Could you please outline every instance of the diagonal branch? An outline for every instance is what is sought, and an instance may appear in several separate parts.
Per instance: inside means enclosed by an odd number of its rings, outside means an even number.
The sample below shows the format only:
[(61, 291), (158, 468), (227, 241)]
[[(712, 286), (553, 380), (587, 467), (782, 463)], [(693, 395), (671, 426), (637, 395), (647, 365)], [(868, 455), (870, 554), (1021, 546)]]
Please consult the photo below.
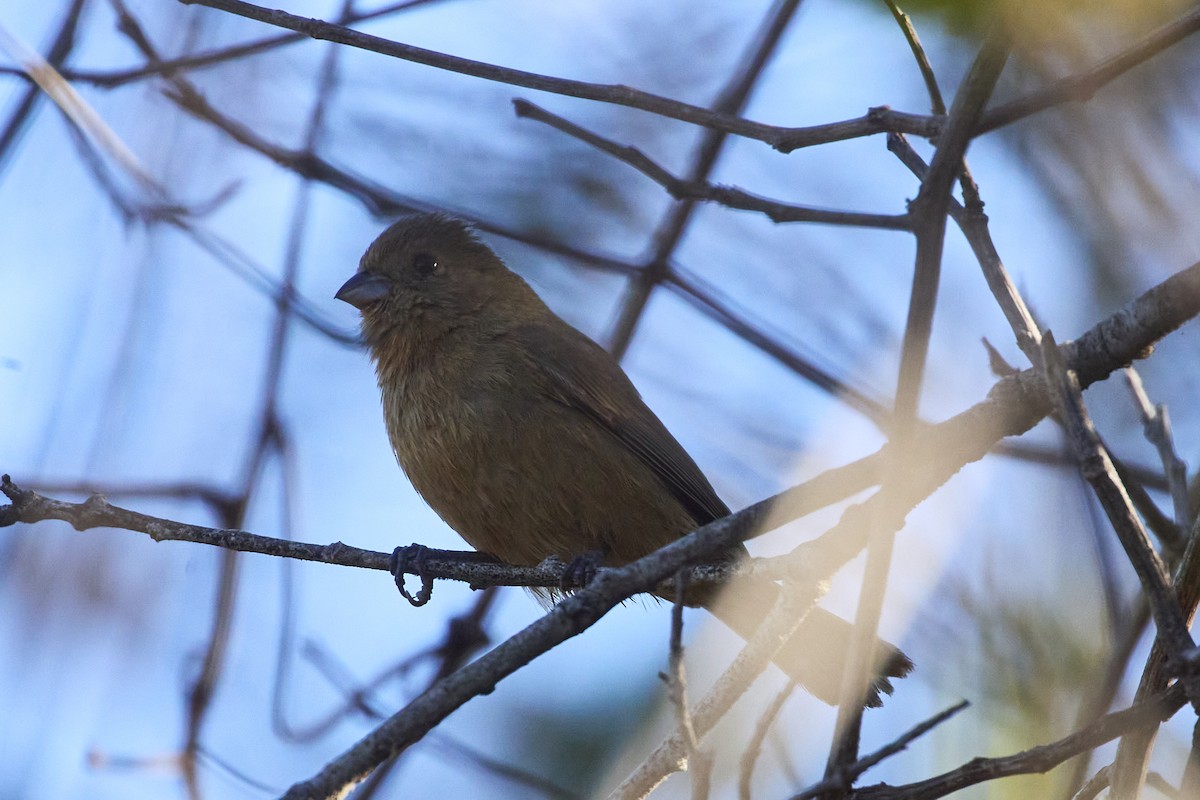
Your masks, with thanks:
[[(694, 216), (696, 200), (686, 199), (670, 205), (657, 225), (652, 236), (649, 255), (640, 271), (626, 286), (617, 319), (605, 345), (618, 361), (623, 359), (651, 295), (673, 272), (671, 260)], [(775, 0), (767, 13), (766, 19), (738, 69), (718, 94), (712, 108), (719, 113), (740, 115), (796, 12), (801, 0)], [(707, 182), (729, 137), (725, 132), (707, 129), (702, 131), (686, 171), (687, 181), (698, 183)]]
[[(1074, 373), (1063, 366), (1051, 333), (1044, 336), (1044, 358), (1047, 383), (1054, 397), (1056, 407), (1080, 465), (1080, 472), (1091, 486), (1105, 511), (1147, 596), (1158, 632), (1156, 642), (1139, 690), (1139, 697), (1158, 688), (1169, 673), (1178, 676), (1194, 708), (1200, 711), (1200, 681), (1189, 659), (1195, 655), (1195, 644), (1188, 631), (1190, 612), (1182, 610), (1164, 562), (1153, 548), (1125, 490), (1092, 424)], [(1146, 731), (1122, 743), (1113, 772), (1113, 797), (1117, 800), (1130, 800), (1140, 794), (1145, 770), (1145, 753), (1152, 738), (1152, 731)]]
[(894, 740), (846, 767), (843, 774), (822, 780), (793, 796), (790, 800), (810, 800), (831, 791), (846, 791), (860, 775), (884, 760), (906, 749), (909, 744), (959, 713), (970, 705), (968, 701), (963, 700), (916, 725)]
[(1161, 27), (1130, 47), (1082, 73), (1061, 79), (1029, 95), (992, 108), (981, 119), (975, 134), (986, 133), (1055, 106), (1070, 102), (1083, 102), (1091, 99), (1095, 92), (1126, 72), (1145, 62), (1200, 30), (1200, 7), (1178, 19)]
[[(21, 96), (7, 122), (0, 131), (0, 171), (2, 171), (10, 155), (14, 152), (17, 141), (31, 118), (39, 100), (45, 96), (36, 84), (27, 87)], [(86, 0), (71, 0), (54, 41), (45, 57), (45, 61), (52, 69), (60, 70), (74, 47), (77, 27), (82, 15)]]
[(1089, 751), (1129, 732), (1167, 720), (1187, 702), (1182, 686), (1175, 687), (1124, 710), (1109, 714), (1080, 730), (1062, 739), (1007, 756), (991, 758), (975, 758), (958, 768), (922, 781), (896, 786), (881, 784), (855, 790), (849, 800), (935, 800), (974, 785), (1009, 776), (1046, 772), (1073, 757)]

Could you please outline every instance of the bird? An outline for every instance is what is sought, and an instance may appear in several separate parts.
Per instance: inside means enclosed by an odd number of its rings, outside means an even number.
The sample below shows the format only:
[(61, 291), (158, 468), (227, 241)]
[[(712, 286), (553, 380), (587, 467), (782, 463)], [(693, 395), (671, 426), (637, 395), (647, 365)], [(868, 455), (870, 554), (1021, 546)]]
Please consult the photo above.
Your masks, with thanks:
[[(418, 213), (397, 219), (368, 246), (356, 271), (334, 295), (360, 310), (362, 338), (374, 363), (388, 436), (398, 463), (424, 501), (473, 548), (512, 565), (537, 565), (552, 557), (569, 564), (622, 565), (642, 557), (701, 526), (731, 513), (699, 467), (648, 406), (612, 354), (559, 317), (464, 221), (438, 213)], [(815, 607), (774, 659), (787, 675), (825, 702), (837, 704), (853, 626), (830, 612)], [(685, 601), (708, 608), (743, 638), (750, 638), (780, 590), (773, 582), (740, 583), (732, 600), (695, 586)], [(879, 692), (891, 693), (890, 678), (907, 675), (913, 664), (898, 648), (880, 641), (876, 645), (877, 674), (863, 702), (869, 706), (880, 705)], [(747, 553), (740, 544), (723, 557), (739, 559)]]

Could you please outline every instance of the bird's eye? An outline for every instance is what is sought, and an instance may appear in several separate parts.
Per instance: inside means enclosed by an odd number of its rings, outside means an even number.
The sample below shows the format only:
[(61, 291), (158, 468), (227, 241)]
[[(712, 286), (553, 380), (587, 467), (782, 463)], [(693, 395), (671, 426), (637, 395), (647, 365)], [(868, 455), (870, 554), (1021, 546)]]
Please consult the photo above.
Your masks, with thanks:
[(412, 263), (414, 269), (418, 274), (425, 275), (431, 274), (439, 269), (439, 264), (434, 255), (428, 252), (419, 252), (413, 256)]

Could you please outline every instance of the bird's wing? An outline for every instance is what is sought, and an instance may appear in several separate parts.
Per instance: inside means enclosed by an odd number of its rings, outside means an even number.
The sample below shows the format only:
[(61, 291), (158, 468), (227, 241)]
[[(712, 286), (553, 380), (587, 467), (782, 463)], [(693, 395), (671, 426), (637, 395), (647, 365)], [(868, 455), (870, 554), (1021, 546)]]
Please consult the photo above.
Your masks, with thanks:
[(634, 386), (611, 355), (574, 328), (562, 323), (552, 330), (534, 325), (519, 327), (511, 333), (527, 355), (546, 377), (548, 389), (555, 400), (575, 409), (610, 433), (626, 448), (646, 464), (695, 519), (698, 525), (728, 515), (729, 511), (698, 466), (644, 402)]

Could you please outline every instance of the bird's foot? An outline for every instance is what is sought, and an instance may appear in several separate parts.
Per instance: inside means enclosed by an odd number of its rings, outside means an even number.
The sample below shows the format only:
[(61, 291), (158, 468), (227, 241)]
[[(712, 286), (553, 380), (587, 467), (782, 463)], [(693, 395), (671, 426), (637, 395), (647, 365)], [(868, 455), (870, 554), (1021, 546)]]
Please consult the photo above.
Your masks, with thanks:
[(605, 553), (600, 550), (594, 550), (574, 557), (565, 565), (560, 581), (560, 588), (564, 593), (569, 591), (587, 586), (595, 577), (599, 567), (603, 564)]
[[(423, 606), (430, 600), (433, 586), (433, 579), (424, 573), (426, 555), (428, 548), (422, 545), (414, 543), (406, 547), (396, 547), (389, 561), (389, 570), (393, 577), (400, 594), (415, 607)], [(422, 587), (414, 597), (406, 588), (405, 583), (405, 575), (411, 571), (421, 579)]]

